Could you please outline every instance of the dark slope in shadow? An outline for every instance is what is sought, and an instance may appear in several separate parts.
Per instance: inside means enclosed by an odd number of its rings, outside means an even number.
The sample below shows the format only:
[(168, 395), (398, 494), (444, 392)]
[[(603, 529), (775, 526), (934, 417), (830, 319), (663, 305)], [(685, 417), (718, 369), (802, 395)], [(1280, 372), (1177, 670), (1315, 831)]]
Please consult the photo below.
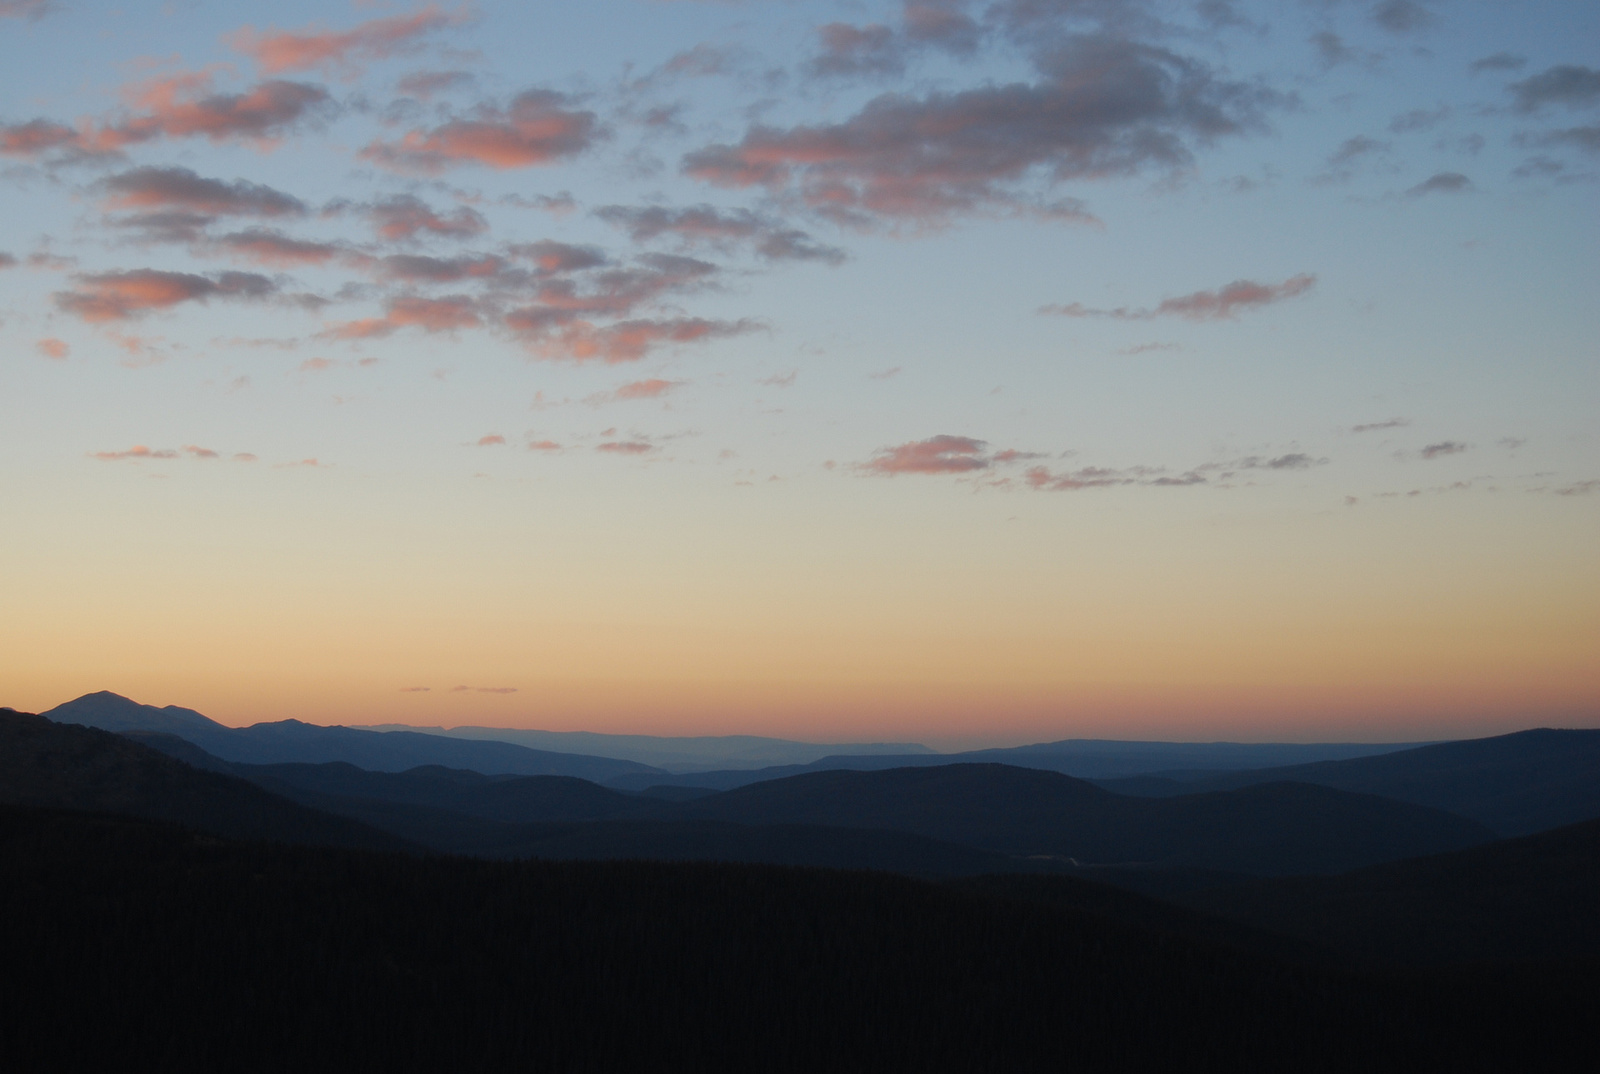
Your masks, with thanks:
[(1373, 863), (1461, 848), (1490, 840), (1493, 834), (1474, 822), (1436, 810), (1303, 784), (1280, 783), (1228, 792), (1159, 799), (1119, 796), (1059, 773), (997, 765), (950, 765), (876, 772), (825, 771), (745, 787), (673, 806), (669, 815), (757, 824), (786, 823), (894, 829), (1014, 855), (1048, 855), (1082, 864), (1142, 863), (1266, 874), (1342, 871)]
[(1365, 962), (1425, 965), (1455, 962), (1600, 958), (1600, 821), (1589, 822), (1454, 853), (1392, 863), (1333, 877), (1291, 877), (1225, 886), (1174, 896), (1183, 905), (1337, 950)]
[(212, 771), (204, 771), (118, 735), (92, 728), (56, 723), (39, 716), (0, 709), (0, 801), (12, 804), (117, 813), (177, 823), (210, 833), (244, 839), (267, 839), (334, 846), (397, 850), (412, 847), (407, 841), (346, 818), (317, 811), (269, 792), (246, 780)]
[[(1191, 791), (1231, 789), (1264, 782), (1293, 780), (1425, 805), (1473, 818), (1506, 836), (1523, 835), (1588, 819), (1600, 819), (1600, 730), (1535, 729), (1496, 737), (1439, 744), (1379, 756), (1219, 775), (1184, 773), (1180, 775)], [(1134, 786), (1117, 783), (1114, 788), (1136, 793)]]
[(1532, 979), (1465, 991), (1443, 978), (1392, 980), (1293, 966), (1074, 908), (987, 897), (881, 874), (710, 864), (487, 862), (198, 840), (183, 831), (132, 820), (1, 808), (0, 954), (6, 965), (0, 1020), (8, 1057), (25, 1066), (79, 1067), (131, 1058), (165, 1070), (401, 1069), (1018, 1071), (1172, 1069), (1498, 1069), (1567, 1060), (1556, 1030), (1578, 1024), (1597, 993), (1592, 977), (1558, 993)]

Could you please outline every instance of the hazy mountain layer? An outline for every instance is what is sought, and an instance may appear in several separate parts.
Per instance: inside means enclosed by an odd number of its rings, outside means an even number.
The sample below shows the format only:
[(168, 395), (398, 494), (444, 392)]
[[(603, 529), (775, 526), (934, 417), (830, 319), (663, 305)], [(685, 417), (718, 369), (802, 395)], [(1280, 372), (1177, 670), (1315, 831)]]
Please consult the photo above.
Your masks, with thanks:
[[(1535, 729), (1501, 736), (1432, 745), (1379, 756), (1213, 776), (1182, 772), (1174, 782), (1187, 791), (1232, 789), (1255, 783), (1283, 780), (1311, 783), (1444, 809), (1479, 821), (1503, 835), (1523, 835), (1600, 816), (1600, 730)], [(1113, 784), (1112, 788), (1132, 793), (1142, 790), (1171, 793), (1172, 785)]]
[[(677, 773), (663, 783), (723, 790), (809, 772), (839, 770), (869, 770), (967, 763), (997, 763), (1058, 772), (1084, 779), (1110, 779), (1178, 769), (1209, 773), (1272, 767), (1307, 761), (1368, 756), (1412, 748), (1413, 744), (1374, 744), (1192, 743), (1092, 740), (1065, 740), (1028, 746), (949, 753), (862, 754), (838, 753), (805, 763), (794, 763), (761, 768), (726, 768)], [(635, 773), (611, 778), (607, 783), (623, 790), (641, 790), (652, 784), (646, 775)]]
[(631, 760), (676, 773), (728, 768), (753, 769), (782, 765), (805, 764), (835, 755), (883, 755), (904, 756), (937, 755), (927, 747), (916, 743), (815, 743), (747, 735), (673, 737), (470, 726), (446, 727), (411, 727), (397, 724), (369, 725), (366, 729), (382, 731), (409, 730), (465, 739), (505, 741), (537, 749), (577, 753)]
[(85, 695), (42, 714), (51, 720), (116, 730), (148, 730), (176, 734), (224, 760), (258, 764), (347, 762), (368, 770), (397, 772), (431, 763), (492, 774), (567, 775), (599, 781), (630, 773), (651, 776), (653, 781), (667, 776), (659, 770), (626, 760), (535, 750), (509, 743), (472, 741), (413, 732), (382, 732), (307, 724), (293, 719), (241, 728), (226, 727), (189, 710), (145, 706), (108, 692)]
[(1476, 845), (1494, 837), (1482, 825), (1438, 810), (1304, 784), (1277, 783), (1233, 791), (1164, 799), (1124, 797), (1062, 774), (993, 764), (967, 764), (874, 772), (821, 772), (758, 784), (672, 806), (674, 816), (765, 823), (814, 824), (895, 829), (1020, 856), (1051, 855), (1084, 863), (1133, 863), (1199, 867), (1269, 874), (1338, 872), (1368, 864)]

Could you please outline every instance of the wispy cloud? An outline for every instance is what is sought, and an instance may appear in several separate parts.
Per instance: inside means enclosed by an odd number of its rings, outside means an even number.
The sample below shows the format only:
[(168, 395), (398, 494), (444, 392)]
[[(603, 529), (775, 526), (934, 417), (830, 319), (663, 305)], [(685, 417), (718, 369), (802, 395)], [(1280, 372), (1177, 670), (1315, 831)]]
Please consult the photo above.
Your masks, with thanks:
[(1170, 316), (1196, 321), (1210, 321), (1232, 319), (1241, 311), (1256, 309), (1305, 294), (1314, 287), (1316, 275), (1300, 274), (1277, 284), (1262, 284), (1247, 280), (1238, 280), (1214, 291), (1201, 291), (1164, 300), (1152, 309), (1132, 309), (1125, 307), (1110, 309), (1089, 308), (1078, 302), (1062, 305), (1048, 305), (1040, 308), (1039, 313), (1081, 318), (1106, 318), (1130, 321), (1138, 321)]
[(224, 40), (235, 50), (252, 58), (264, 74), (332, 67), (352, 68), (355, 61), (388, 58), (411, 49), (419, 37), (463, 21), (465, 16), (460, 12), (446, 12), (432, 4), (412, 14), (373, 19), (346, 31), (320, 30), (309, 27), (300, 31), (260, 31), (248, 26), (232, 33)]
[(1409, 419), (1401, 417), (1396, 417), (1382, 421), (1353, 425), (1350, 431), (1357, 434), (1375, 431), (1380, 431), (1405, 427), (1411, 424)]
[(343, 340), (384, 338), (403, 328), (414, 327), (428, 333), (454, 332), (461, 329), (477, 327), (483, 323), (475, 302), (470, 296), (457, 295), (438, 298), (403, 296), (390, 300), (382, 317), (361, 319), (329, 325), (321, 334), (325, 338)]
[(889, 476), (904, 474), (954, 474), (985, 470), (993, 464), (987, 453), (987, 442), (973, 438), (949, 435), (938, 435), (925, 440), (909, 442), (883, 449), (861, 468), (868, 472)]
[(644, 455), (657, 449), (654, 445), (642, 440), (628, 440), (624, 441), (606, 441), (597, 445), (595, 451), (603, 453), (629, 455)]
[(224, 272), (207, 276), (149, 269), (76, 276), (76, 289), (55, 293), (54, 300), (59, 309), (92, 323), (134, 319), (150, 311), (170, 308), (184, 302), (205, 302), (212, 298), (260, 299), (277, 293), (277, 284), (269, 278), (252, 273)]

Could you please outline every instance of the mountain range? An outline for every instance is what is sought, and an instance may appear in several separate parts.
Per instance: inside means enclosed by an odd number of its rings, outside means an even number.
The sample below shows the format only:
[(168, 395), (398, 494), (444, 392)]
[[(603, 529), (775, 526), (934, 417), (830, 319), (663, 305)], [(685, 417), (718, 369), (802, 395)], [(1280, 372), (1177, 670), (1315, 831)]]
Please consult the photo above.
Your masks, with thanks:
[(1202, 869), (1231, 874), (1333, 873), (1378, 862), (1467, 847), (1494, 838), (1484, 826), (1443, 811), (1305, 784), (1279, 783), (1170, 799), (1126, 797), (1059, 773), (995, 764), (958, 764), (867, 772), (831, 771), (788, 777), (677, 802), (623, 793), (575, 778), (490, 776), (429, 765), (401, 773), (367, 772), (346, 763), (247, 765), (198, 756), (194, 745), (162, 735), (144, 740), (204, 766), (231, 773), (302, 804), (361, 821), (435, 850), (500, 857), (593, 858), (631, 857), (690, 858), (867, 867), (869, 842), (891, 870), (945, 876), (1002, 870), (1063, 871), (1093, 866)]
[(671, 778), (664, 771), (628, 760), (537, 750), (507, 742), (470, 740), (408, 731), (376, 731), (310, 724), (292, 719), (237, 728), (227, 727), (187, 708), (145, 706), (111, 692), (97, 692), (80, 697), (41, 714), (54, 722), (86, 725), (114, 732), (155, 731), (179, 736), (223, 760), (257, 764), (292, 762), (347, 762), (372, 771), (401, 771), (421, 765), (437, 764), (483, 772), (531, 775), (567, 775), (601, 781), (635, 773), (651, 780)]
[(1220, 774), (1184, 772), (1105, 782), (1107, 788), (1131, 794), (1187, 795), (1199, 792), (1236, 789), (1257, 783), (1283, 781), (1306, 783), (1415, 803), (1473, 818), (1506, 836), (1522, 835), (1600, 816), (1600, 729), (1532, 729), (1512, 734), (1424, 746), (1384, 755)]

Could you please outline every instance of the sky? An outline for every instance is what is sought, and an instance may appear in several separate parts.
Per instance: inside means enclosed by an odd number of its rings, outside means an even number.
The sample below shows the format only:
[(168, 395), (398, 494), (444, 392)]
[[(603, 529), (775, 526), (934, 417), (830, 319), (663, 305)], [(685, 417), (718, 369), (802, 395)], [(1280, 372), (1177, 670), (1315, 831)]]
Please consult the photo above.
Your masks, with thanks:
[(1077, 738), (1418, 741), (1600, 720), (1600, 5), (1486, 0), (909, 0), (905, 3), (651, 0), (449, 3), (0, 1), (0, 703), (35, 712), (100, 688), (242, 724), (279, 719), (922, 742), (946, 749)]

